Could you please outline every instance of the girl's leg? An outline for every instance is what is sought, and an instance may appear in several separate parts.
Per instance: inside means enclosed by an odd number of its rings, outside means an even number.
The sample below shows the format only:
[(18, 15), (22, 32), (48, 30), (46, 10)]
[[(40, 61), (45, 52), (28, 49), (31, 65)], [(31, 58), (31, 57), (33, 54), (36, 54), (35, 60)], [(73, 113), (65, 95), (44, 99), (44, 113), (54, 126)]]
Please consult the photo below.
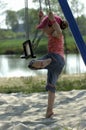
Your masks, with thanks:
[(55, 97), (55, 93), (54, 93), (50, 91), (48, 91), (48, 105), (46, 114), (46, 118), (50, 118), (53, 114), (53, 108)]

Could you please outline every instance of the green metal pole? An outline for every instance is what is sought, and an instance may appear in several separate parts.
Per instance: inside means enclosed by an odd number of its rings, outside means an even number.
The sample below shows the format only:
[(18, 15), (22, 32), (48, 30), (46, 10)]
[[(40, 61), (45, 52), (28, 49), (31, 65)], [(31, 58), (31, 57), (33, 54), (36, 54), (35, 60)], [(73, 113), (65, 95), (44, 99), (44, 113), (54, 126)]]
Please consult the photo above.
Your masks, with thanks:
[(29, 38), (29, 22), (28, 9), (28, 0), (25, 0), (25, 27), (26, 39), (27, 41)]

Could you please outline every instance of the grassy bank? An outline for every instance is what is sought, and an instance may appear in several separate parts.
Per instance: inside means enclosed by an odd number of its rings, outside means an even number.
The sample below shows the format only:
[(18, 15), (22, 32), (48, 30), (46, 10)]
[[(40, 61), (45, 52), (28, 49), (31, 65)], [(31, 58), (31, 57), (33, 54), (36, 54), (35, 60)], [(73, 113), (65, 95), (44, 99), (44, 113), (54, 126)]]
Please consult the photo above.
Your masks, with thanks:
[[(23, 51), (22, 43), (26, 40), (24, 39), (3, 39), (5, 40), (0, 40), (0, 54), (21, 54)], [(71, 37), (67, 37), (66, 41), (65, 50), (66, 51), (69, 53), (76, 53), (77, 51), (75, 43), (73, 38)], [(42, 38), (42, 39), (39, 44), (39, 46), (35, 49), (37, 50), (33, 50), (37, 53), (35, 54), (45, 54), (47, 52), (47, 48), (46, 43), (47, 45), (47, 39), (46, 38)]]
[(6, 40), (7, 39), (3, 40), (0, 40), (0, 54), (11, 54), (9, 53), (14, 54), (21, 54), (22, 50), (23, 52), (22, 44), (24, 40), (22, 39), (10, 39)]
[[(12, 93), (19, 92), (26, 93), (41, 92), (45, 92), (46, 77), (23, 77), (17, 78), (13, 77), (15, 78), (0, 78), (0, 93)], [(57, 86), (57, 91), (67, 91), (75, 89), (78, 90), (82, 89), (86, 89), (86, 75), (84, 74), (80, 74), (82, 75), (61, 75), (61, 77), (60, 77), (57, 85), (58, 87)]]

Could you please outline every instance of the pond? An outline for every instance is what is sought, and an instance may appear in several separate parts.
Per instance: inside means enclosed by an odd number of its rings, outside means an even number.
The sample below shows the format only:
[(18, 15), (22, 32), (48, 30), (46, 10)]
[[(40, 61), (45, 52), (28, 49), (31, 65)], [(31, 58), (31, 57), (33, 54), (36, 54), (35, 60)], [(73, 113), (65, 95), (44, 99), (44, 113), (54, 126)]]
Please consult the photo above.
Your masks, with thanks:
[[(44, 69), (42, 70), (30, 70), (28, 67), (29, 60), (32, 60), (30, 59), (21, 59), (20, 56), (12, 55), (0, 55), (0, 77), (17, 77), (26, 76), (30, 76), (45, 75), (47, 72), (48, 71)], [(68, 74), (73, 74), (82, 73), (86, 73), (86, 66), (85, 66), (83, 61), (80, 55), (74, 54), (69, 54), (65, 56), (66, 62), (66, 64), (64, 68), (63, 73)]]

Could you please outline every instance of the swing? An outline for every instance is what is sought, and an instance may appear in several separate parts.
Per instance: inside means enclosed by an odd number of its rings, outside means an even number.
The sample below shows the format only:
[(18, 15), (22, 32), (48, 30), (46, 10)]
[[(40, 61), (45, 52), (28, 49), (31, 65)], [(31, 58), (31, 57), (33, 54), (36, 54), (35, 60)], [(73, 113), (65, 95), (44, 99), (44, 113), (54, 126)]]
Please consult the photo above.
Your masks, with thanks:
[(32, 47), (31, 42), (30, 40), (27, 40), (23, 43), (24, 55), (21, 55), (21, 58), (25, 58), (28, 59), (29, 57), (36, 58), (36, 56), (34, 55)]
[[(23, 44), (23, 47), (24, 55), (21, 55), (21, 58), (23, 58), (27, 59), (31, 57), (32, 58), (36, 58), (36, 56), (34, 54), (33, 49), (35, 49), (38, 45), (43, 35), (43, 31), (41, 34), (42, 35), (39, 35), (38, 39), (36, 39), (38, 34), (38, 30), (37, 28), (34, 39), (33, 38), (32, 43), (30, 39), (25, 41)], [(46, 0), (45, 1), (46, 6), (48, 6), (48, 10), (51, 11), (50, 2), (49, 0), (48, 1)], [(40, 8), (40, 12), (42, 10), (41, 1), (42, 0), (39, 0)], [(35, 43), (35, 41), (36, 41), (36, 42)]]
[[(23, 43), (23, 47), (24, 55), (21, 55), (21, 58), (23, 58), (27, 59), (31, 57), (32, 58), (36, 58), (35, 54), (34, 56), (33, 47), (35, 49), (38, 45), (43, 35), (43, 33), (39, 36), (37, 40), (36, 40), (38, 33), (38, 29), (37, 29), (34, 37), (31, 43), (31, 40), (27, 40)], [(42, 9), (41, 4), (41, 0), (39, 0), (40, 8), (41, 11)], [(35, 43), (35, 41), (36, 41), (36, 42)]]
[[(48, 57), (42, 59), (32, 60), (30, 61), (28, 67), (31, 69), (35, 69), (35, 70), (39, 69), (43, 69), (44, 68), (50, 64), (52, 60), (51, 61), (51, 56), (50, 58)], [(42, 29), (46, 27), (46, 25), (50, 27), (50, 25), (51, 27), (53, 23), (49, 20), (48, 15), (41, 18), (44, 18), (40, 20), (42, 21), (38, 24), (37, 29)], [(55, 22), (58, 22), (59, 26), (60, 26), (63, 21), (61, 18), (61, 17), (54, 15), (55, 17)], [(48, 10), (51, 11), (50, 5), (50, 1), (48, 0), (48, 3), (45, 4), (48, 4), (49, 8)], [(40, 13), (41, 13), (41, 12), (40, 11)], [(40, 14), (39, 13), (39, 15), (40, 15)], [(65, 27), (66, 27), (66, 26), (65, 25)], [(65, 29), (65, 28), (64, 27), (64, 29)]]

